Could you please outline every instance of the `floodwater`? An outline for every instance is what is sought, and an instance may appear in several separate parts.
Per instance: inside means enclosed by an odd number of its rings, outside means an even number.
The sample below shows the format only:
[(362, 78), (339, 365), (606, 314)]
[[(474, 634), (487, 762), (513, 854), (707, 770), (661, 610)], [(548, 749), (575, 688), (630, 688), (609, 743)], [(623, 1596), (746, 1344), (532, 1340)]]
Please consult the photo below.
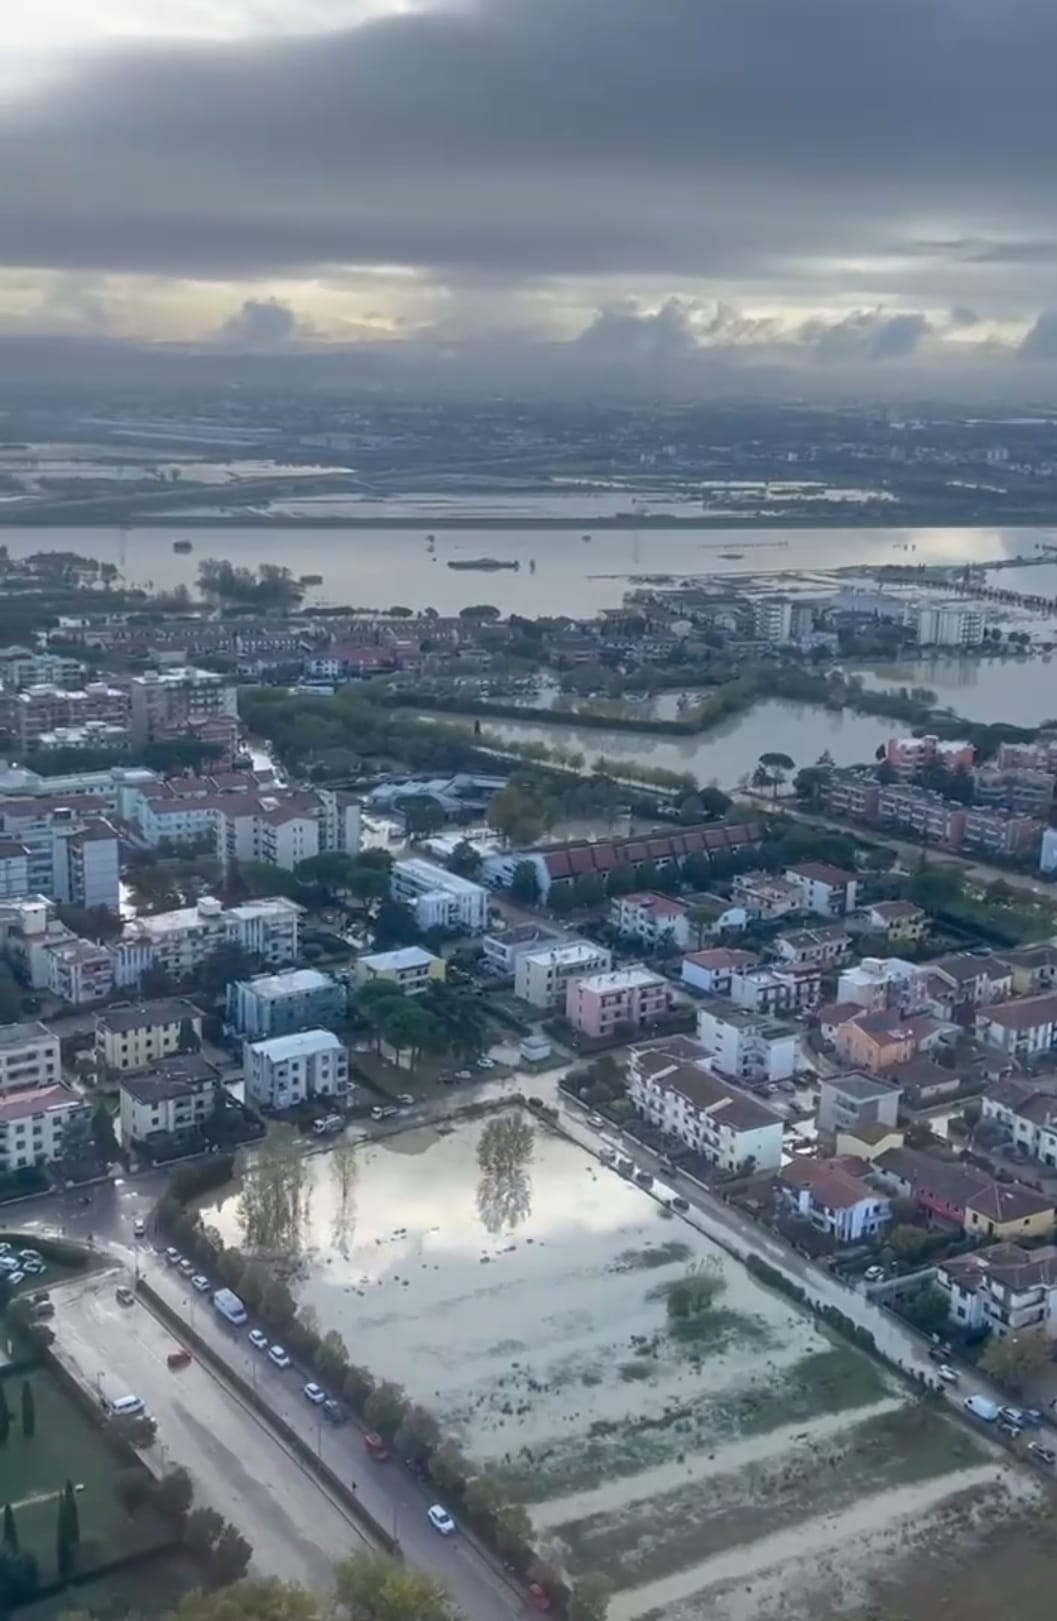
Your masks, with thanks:
[[(426, 549), (429, 515), (423, 515), (421, 531), (374, 528), (309, 530), (248, 521), (244, 526), (183, 528), (176, 513), (169, 528), (10, 526), (0, 537), (14, 558), (40, 550), (71, 550), (117, 564), (132, 585), (194, 585), (199, 559), (218, 556), (240, 566), (272, 563), (322, 575), (324, 584), (310, 593), (307, 601), (384, 608), (398, 602), (417, 610), (431, 605), (446, 614), (474, 602), (493, 602), (503, 613), (589, 615), (604, 606), (618, 606), (634, 575), (729, 577), (767, 570), (829, 569), (864, 563), (983, 563), (1034, 552), (1038, 541), (1054, 541), (1057, 532), (1047, 529), (958, 528), (864, 529), (839, 526), (795, 529), (601, 530), (586, 545), (575, 531), (530, 530), (505, 527), (437, 530), (435, 555)], [(468, 572), (448, 570), (446, 560), (482, 556), (519, 561), (518, 571)], [(996, 580), (1016, 588), (1009, 574), (1024, 574), (1023, 590), (1046, 591), (1042, 578), (1057, 571), (1044, 567), (997, 575)], [(189, 556), (174, 555), (171, 541), (190, 537), (195, 551)]]
[(874, 760), (876, 751), (899, 727), (888, 719), (770, 698), (694, 737), (656, 736), (644, 733), (510, 720), (481, 719), (485, 734), (504, 741), (544, 743), (583, 753), (588, 764), (601, 756), (692, 774), (700, 783), (732, 788), (751, 776), (763, 752), (779, 750), (791, 756), (797, 767), (814, 763), (827, 749), (839, 767)]
[(980, 723), (1010, 722), (1031, 727), (1057, 716), (1057, 666), (1051, 656), (980, 658), (939, 655), (857, 667), (848, 673), (859, 675), (869, 690), (923, 687), (935, 692), (937, 706), (951, 708), (956, 714)]

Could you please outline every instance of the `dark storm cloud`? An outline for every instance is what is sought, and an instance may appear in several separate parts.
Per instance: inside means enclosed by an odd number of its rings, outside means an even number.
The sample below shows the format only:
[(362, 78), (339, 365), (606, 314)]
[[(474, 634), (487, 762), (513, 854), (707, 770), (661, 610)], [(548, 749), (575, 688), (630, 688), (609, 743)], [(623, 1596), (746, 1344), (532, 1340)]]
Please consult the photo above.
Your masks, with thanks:
[(291, 341), (300, 334), (297, 316), (289, 304), (275, 298), (264, 299), (247, 299), (223, 324), (218, 335), (222, 341), (236, 347), (271, 349)]
[(817, 256), (880, 254), (934, 234), (936, 221), (992, 260), (1057, 236), (1057, 190), (1051, 181), (1057, 110), (1051, 82), (1057, 54), (1057, 7), (1049, 0), (557, 0), (482, 0), (384, 19), (320, 38), (194, 45), (157, 42), (77, 60), (65, 80), (13, 101), (0, 116), (0, 260), (9, 264), (210, 275), (296, 273), (345, 264), (395, 264), (519, 277), (590, 272), (793, 279)]
[(1023, 337), (1019, 347), (1019, 355), (1026, 360), (1052, 362), (1057, 360), (1057, 308), (1041, 312), (1032, 326)]

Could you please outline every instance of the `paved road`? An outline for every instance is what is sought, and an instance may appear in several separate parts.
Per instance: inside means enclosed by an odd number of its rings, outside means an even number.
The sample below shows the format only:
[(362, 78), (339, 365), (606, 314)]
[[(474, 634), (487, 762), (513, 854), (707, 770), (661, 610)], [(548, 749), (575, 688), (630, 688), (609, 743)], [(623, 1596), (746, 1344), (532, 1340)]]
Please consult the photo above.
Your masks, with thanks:
[(126, 1309), (116, 1302), (115, 1286), (126, 1275), (120, 1267), (54, 1290), (56, 1351), (83, 1384), (97, 1387), (100, 1379), (140, 1396), (158, 1424), (158, 1440), (147, 1456), (158, 1470), (183, 1465), (193, 1478), (197, 1503), (210, 1505), (239, 1527), (254, 1547), (254, 1573), (298, 1581), (323, 1592), (330, 1587), (335, 1563), (343, 1554), (369, 1546), (356, 1521), (305, 1471), (276, 1435), (225, 1386), (198, 1363), (174, 1373), (164, 1359), (175, 1343), (171, 1334), (140, 1304)]
[(149, 1247), (144, 1246), (140, 1258), (141, 1273), (230, 1366), (255, 1385), (275, 1409), (331, 1467), (354, 1487), (367, 1508), (397, 1538), (408, 1561), (444, 1581), (467, 1616), (473, 1621), (522, 1615), (528, 1609), (517, 1591), (465, 1534), (443, 1539), (428, 1524), (425, 1511), (436, 1496), (421, 1487), (397, 1462), (373, 1463), (364, 1450), (361, 1431), (355, 1422), (334, 1429), (303, 1396), (304, 1375), (293, 1370), (280, 1371), (248, 1344), (247, 1331), (230, 1329), (214, 1312), (207, 1296), (200, 1296)]

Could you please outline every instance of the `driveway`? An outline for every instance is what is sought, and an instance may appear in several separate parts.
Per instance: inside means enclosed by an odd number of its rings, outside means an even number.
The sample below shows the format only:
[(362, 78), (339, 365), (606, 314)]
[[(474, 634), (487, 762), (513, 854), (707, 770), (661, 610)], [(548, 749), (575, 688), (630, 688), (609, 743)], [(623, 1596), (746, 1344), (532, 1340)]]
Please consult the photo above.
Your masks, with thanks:
[(172, 1335), (139, 1303), (129, 1309), (116, 1303), (115, 1286), (126, 1274), (116, 1267), (54, 1290), (56, 1353), (84, 1386), (96, 1387), (104, 1374), (109, 1384), (140, 1396), (158, 1424), (158, 1440), (146, 1456), (156, 1470), (184, 1465), (194, 1482), (196, 1503), (210, 1505), (239, 1528), (254, 1547), (253, 1572), (277, 1576), (326, 1592), (332, 1584), (334, 1565), (343, 1552), (370, 1546), (358, 1523), (302, 1467), (274, 1433), (222, 1383), (197, 1362), (179, 1371), (168, 1370), (165, 1358), (175, 1343)]

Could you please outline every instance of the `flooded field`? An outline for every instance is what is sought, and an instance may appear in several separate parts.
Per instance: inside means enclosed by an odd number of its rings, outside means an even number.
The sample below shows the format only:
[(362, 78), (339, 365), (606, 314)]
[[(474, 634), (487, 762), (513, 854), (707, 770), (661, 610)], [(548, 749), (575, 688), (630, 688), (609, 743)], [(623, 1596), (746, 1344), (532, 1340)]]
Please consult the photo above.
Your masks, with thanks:
[[(296, 1287), (299, 1299), (344, 1336), (355, 1360), (397, 1382), (435, 1411), (465, 1450), (528, 1506), (542, 1551), (573, 1576), (602, 1570), (613, 1584), (612, 1621), (658, 1612), (690, 1621), (798, 1621), (851, 1612), (910, 1537), (967, 1525), (972, 1514), (998, 1521), (1032, 1502), (1033, 1482), (1003, 1465), (1003, 1456), (943, 1412), (908, 1395), (903, 1386), (752, 1277), (688, 1223), (664, 1217), (659, 1201), (512, 1110), (442, 1132), (416, 1129), (361, 1148), (352, 1188), (327, 1154), (313, 1156), (304, 1256)], [(232, 1242), (241, 1238), (237, 1193), (202, 1214)], [(674, 1309), (689, 1292), (696, 1306), (688, 1315)]]

